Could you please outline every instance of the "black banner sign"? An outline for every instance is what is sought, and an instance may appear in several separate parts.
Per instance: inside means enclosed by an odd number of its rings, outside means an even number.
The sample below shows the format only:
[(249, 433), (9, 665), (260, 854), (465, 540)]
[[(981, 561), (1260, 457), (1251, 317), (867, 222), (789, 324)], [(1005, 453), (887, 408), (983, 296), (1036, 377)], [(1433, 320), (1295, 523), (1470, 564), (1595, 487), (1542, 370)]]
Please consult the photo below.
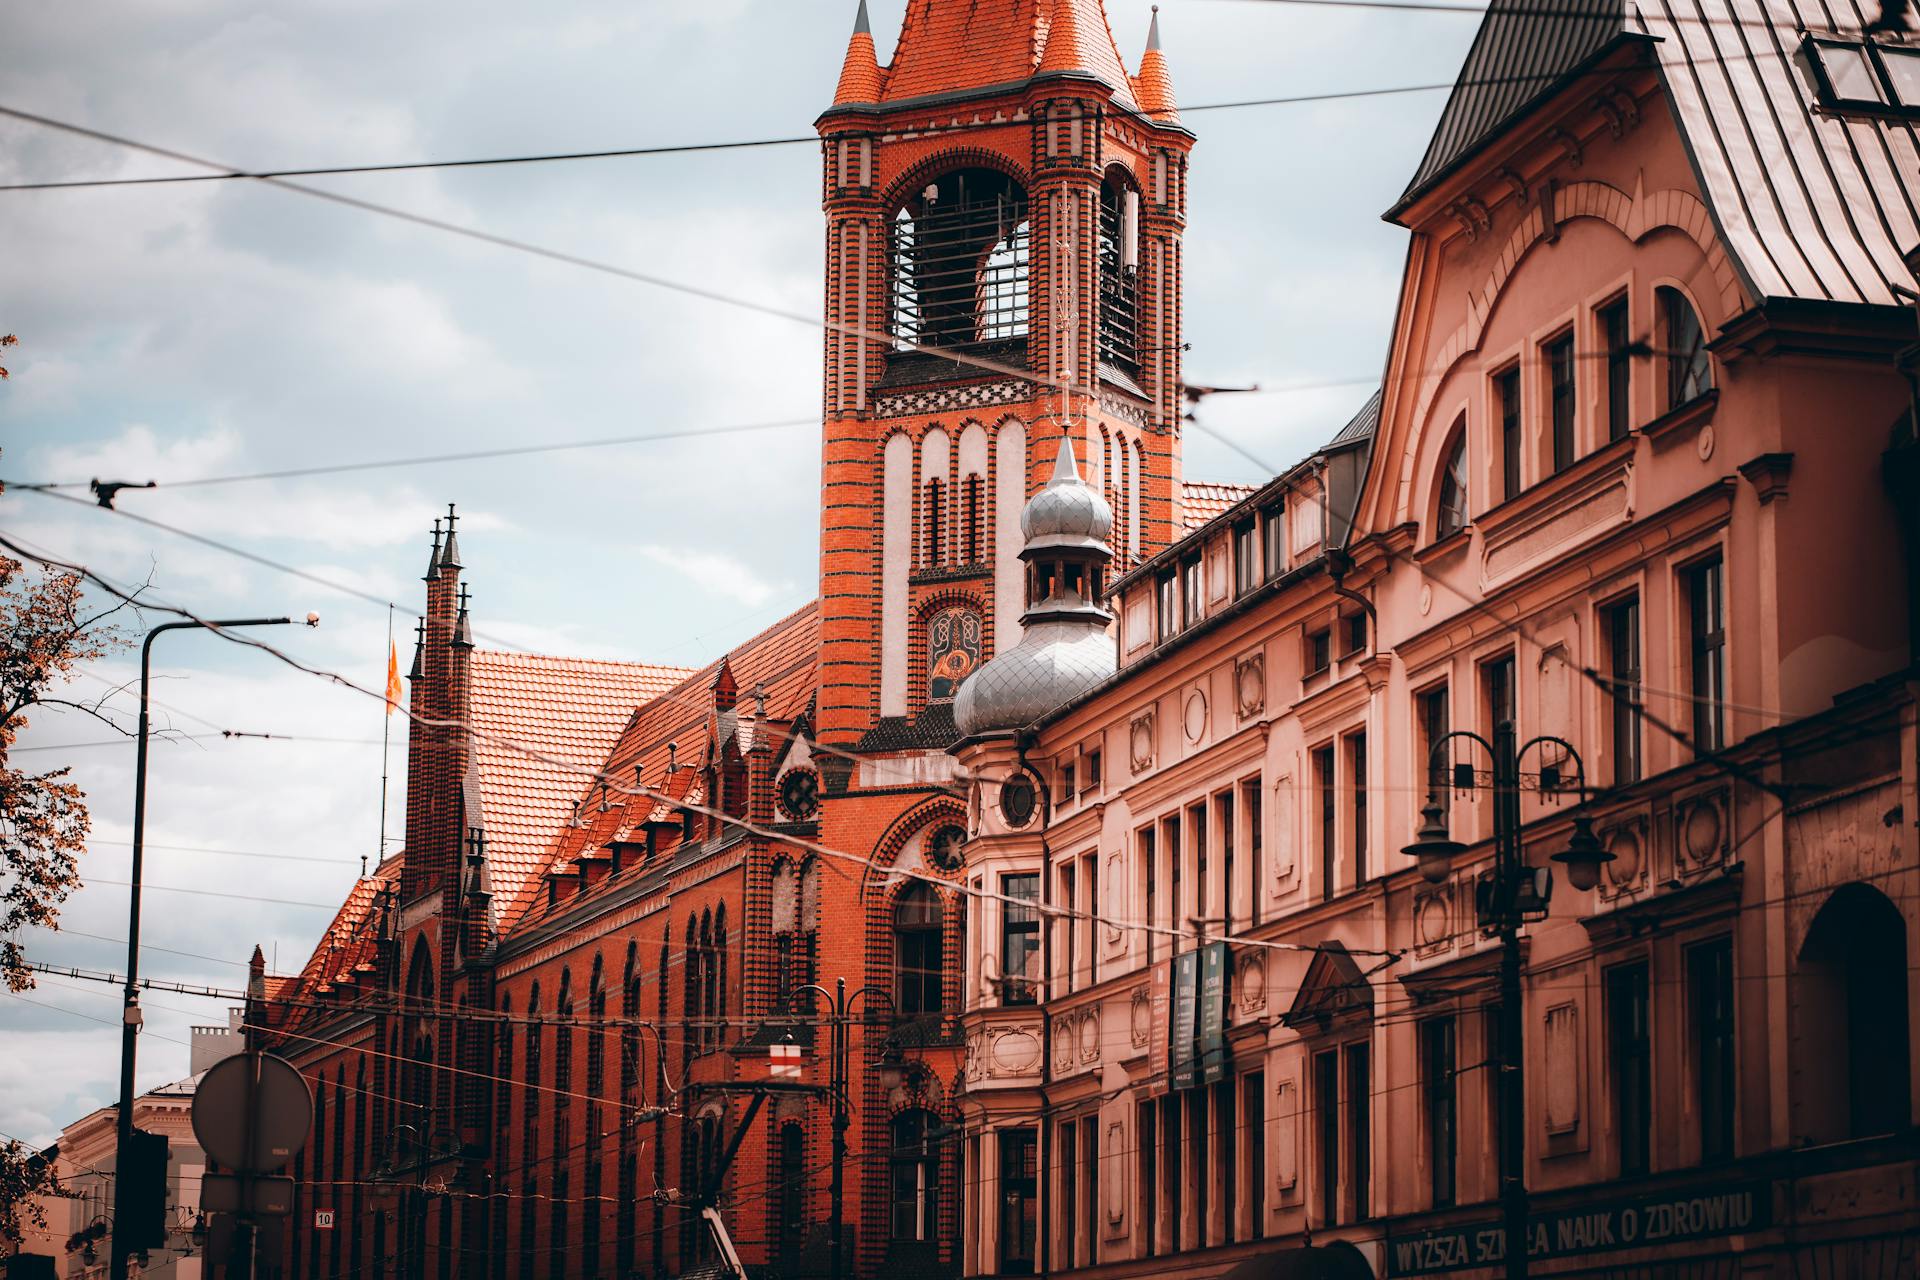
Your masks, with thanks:
[[(1662, 1194), (1533, 1214), (1528, 1219), (1528, 1257), (1546, 1259), (1738, 1234), (1771, 1225), (1772, 1195), (1770, 1184), (1761, 1182), (1698, 1190), (1678, 1189)], [(1497, 1219), (1387, 1238), (1387, 1275), (1394, 1277), (1430, 1275), (1460, 1269), (1498, 1266), (1505, 1257), (1505, 1230)]]

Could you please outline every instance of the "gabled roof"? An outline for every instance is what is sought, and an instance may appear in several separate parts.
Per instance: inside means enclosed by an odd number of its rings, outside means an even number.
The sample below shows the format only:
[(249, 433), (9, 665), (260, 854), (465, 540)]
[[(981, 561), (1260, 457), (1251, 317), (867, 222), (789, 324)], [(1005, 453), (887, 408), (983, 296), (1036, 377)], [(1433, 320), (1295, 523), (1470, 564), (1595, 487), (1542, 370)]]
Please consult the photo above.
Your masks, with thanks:
[(1374, 1008), (1373, 986), (1344, 945), (1335, 938), (1319, 945), (1283, 1022), (1293, 1028), (1314, 1024), (1321, 1026), (1350, 1015), (1371, 1016)]
[(1489, 6), (1424, 156), (1396, 209), (1402, 208), (1486, 144), (1541, 97), (1559, 86), (1560, 79), (1583, 65), (1625, 33), (1624, 0), (1529, 0), (1522, 6), (1496, 4)]
[[(471, 721), (476, 731), (472, 755), (480, 777), (490, 891), (496, 912), (543, 868), (550, 841), (581, 791), (581, 771), (598, 766), (637, 710), (692, 675), (691, 668), (477, 650), (472, 653)], [(500, 739), (523, 745), (549, 759), (535, 758)]]
[(884, 73), (883, 103), (1024, 83), (1035, 75), (1045, 61), (1048, 69), (1086, 72), (1112, 90), (1123, 106), (1134, 107), (1132, 84), (1114, 40), (1101, 0), (910, 0), (892, 61)]
[(270, 1004), (284, 1002), (287, 1007), (273, 1026), (282, 1032), (316, 1018), (318, 1011), (313, 1004), (325, 989), (350, 983), (356, 965), (377, 960), (377, 938), (373, 910), (380, 891), (398, 885), (404, 854), (394, 854), (382, 862), (371, 875), (360, 876), (356, 881), (299, 973), (290, 978), (267, 977), (266, 999)]
[(1250, 484), (1219, 482), (1183, 482), (1181, 486), (1183, 532), (1189, 533), (1207, 524), (1230, 508), (1253, 494), (1261, 486)]
[[(1920, 148), (1912, 120), (1825, 110), (1795, 62), (1802, 32), (1859, 41), (1862, 28), (1878, 14), (1856, 0), (1768, 0), (1752, 5), (1702, 0), (1675, 14), (1668, 6), (1611, 0), (1531, 0), (1526, 6), (1489, 9), (1420, 167), (1389, 217), (1395, 217), (1541, 102), (1600, 61), (1619, 42), (1644, 43), (1643, 57), (1656, 66), (1712, 218), (1700, 233), (1717, 232), (1753, 300), (1773, 298), (1902, 306), (1896, 287), (1912, 289), (1917, 278), (1903, 256), (1920, 246)], [(1911, 37), (1886, 36), (1883, 43), (1912, 44)]]
[[(636, 768), (643, 787), (683, 800), (704, 803), (697, 787), (701, 764), (722, 721), (714, 715), (713, 683), (724, 663), (740, 691), (732, 729), (743, 736), (743, 751), (759, 738), (760, 727), (745, 728), (741, 722), (759, 714), (752, 690), (763, 683), (766, 689), (766, 719), (773, 724), (789, 724), (806, 710), (818, 677), (818, 602), (811, 602), (707, 666), (690, 672), (641, 706), (586, 765), (622, 786), (632, 786)], [(611, 790), (606, 812), (600, 812), (600, 784), (571, 771), (564, 776), (564, 797), (555, 807), (531, 865), (510, 888), (502, 889), (496, 875), (494, 891), (502, 932), (515, 928), (542, 902), (541, 883), (545, 872), (571, 864), (584, 848), (601, 847), (616, 839), (641, 839), (640, 824), (669, 814), (673, 806)], [(580, 826), (569, 821), (577, 802)], [(678, 766), (672, 775), (666, 773), (670, 756)]]

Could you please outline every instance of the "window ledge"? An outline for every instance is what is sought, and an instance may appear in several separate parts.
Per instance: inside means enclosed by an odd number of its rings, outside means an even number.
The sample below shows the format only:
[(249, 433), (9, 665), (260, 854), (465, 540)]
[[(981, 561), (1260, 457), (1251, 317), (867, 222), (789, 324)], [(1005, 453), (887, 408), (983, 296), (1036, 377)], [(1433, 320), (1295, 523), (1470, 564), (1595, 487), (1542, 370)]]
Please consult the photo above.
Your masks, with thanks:
[(1470, 543), (1473, 524), (1470, 522), (1459, 529), (1412, 553), (1415, 563), (1423, 568), (1434, 564), (1451, 560), (1466, 550)]
[(1719, 396), (1717, 387), (1656, 418), (1639, 429), (1640, 433), (1648, 438), (1658, 451), (1668, 447), (1678, 439), (1687, 436), (1690, 430), (1705, 424), (1713, 419)]

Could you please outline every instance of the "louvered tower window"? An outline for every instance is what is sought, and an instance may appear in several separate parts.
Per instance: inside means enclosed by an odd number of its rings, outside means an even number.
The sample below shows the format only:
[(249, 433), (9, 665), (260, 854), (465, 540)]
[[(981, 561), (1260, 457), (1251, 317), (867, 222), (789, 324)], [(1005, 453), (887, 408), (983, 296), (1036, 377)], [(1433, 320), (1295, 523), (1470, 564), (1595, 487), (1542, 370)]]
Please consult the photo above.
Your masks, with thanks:
[(1139, 372), (1139, 303), (1138, 264), (1139, 198), (1136, 190), (1117, 180), (1110, 180), (1101, 189), (1099, 252), (1100, 293), (1099, 356), (1102, 363), (1116, 367), (1130, 376)]
[(890, 331), (898, 346), (954, 347), (1025, 339), (1029, 324), (1029, 225), (1026, 193), (1016, 181), (991, 169), (961, 169), (931, 180), (895, 214), (890, 226), (889, 269)]

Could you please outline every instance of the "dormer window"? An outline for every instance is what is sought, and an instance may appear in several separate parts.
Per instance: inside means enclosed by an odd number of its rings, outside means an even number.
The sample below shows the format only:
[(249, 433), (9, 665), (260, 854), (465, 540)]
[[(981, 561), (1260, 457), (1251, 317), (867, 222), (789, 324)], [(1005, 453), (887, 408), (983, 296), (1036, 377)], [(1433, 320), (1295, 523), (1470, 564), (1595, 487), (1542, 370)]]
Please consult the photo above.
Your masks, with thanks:
[(1803, 41), (1796, 60), (1820, 104), (1832, 110), (1898, 115), (1920, 114), (1920, 48), (1869, 41), (1808, 36)]
[(896, 212), (890, 226), (890, 330), (898, 345), (949, 347), (1025, 338), (1028, 328), (1028, 208), (1025, 190), (1013, 179), (994, 170), (971, 168), (947, 173), (927, 183)]

